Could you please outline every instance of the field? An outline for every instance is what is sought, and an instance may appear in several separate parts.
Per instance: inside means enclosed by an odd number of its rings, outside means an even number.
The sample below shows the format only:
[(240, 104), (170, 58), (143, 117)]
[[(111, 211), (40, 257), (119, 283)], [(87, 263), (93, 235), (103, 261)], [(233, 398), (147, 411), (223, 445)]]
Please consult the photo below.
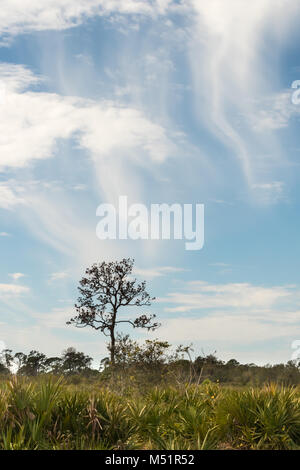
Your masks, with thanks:
[(73, 384), (64, 379), (55, 377), (21, 378), (14, 377), (10, 379), (2, 379), (0, 386), (0, 449), (8, 450), (31, 449), (41, 450), (88, 449), (102, 450), (106, 449), (123, 450), (153, 449), (158, 450), (221, 449), (300, 449), (300, 390), (296, 387), (287, 387), (270, 385), (259, 388), (246, 387), (240, 388), (226, 387), (207, 381), (200, 385), (163, 386), (149, 387), (145, 390), (126, 384), (126, 388), (117, 386), (113, 389), (96, 382), (92, 383), (81, 382)]

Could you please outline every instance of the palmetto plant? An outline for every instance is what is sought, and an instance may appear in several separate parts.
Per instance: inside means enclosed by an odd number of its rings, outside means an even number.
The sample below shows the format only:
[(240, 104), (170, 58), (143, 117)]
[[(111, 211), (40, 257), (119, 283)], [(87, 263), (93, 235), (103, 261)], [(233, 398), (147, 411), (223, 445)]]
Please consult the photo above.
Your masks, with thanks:
[(0, 383), (0, 449), (8, 450), (29, 449), (88, 449), (101, 450), (150, 449), (173, 450), (238, 448), (242, 449), (300, 449), (300, 394), (298, 389), (290, 387), (280, 387), (272, 385), (261, 388), (246, 388), (242, 389), (224, 388), (217, 384), (189, 385), (185, 388), (165, 387), (155, 387), (144, 392), (137, 386), (128, 393), (117, 393), (100, 384), (89, 387), (83, 382), (75, 387), (68, 385), (64, 380), (53, 378), (35, 378), (30, 380), (23, 377)]
[(253, 389), (238, 391), (227, 391), (219, 402), (216, 411), (216, 421), (219, 425), (222, 432), (222, 437), (232, 441), (236, 446), (257, 449), (283, 449), (294, 448), (300, 444), (300, 408), (299, 395), (297, 391), (291, 387), (285, 388), (271, 385), (261, 389)]

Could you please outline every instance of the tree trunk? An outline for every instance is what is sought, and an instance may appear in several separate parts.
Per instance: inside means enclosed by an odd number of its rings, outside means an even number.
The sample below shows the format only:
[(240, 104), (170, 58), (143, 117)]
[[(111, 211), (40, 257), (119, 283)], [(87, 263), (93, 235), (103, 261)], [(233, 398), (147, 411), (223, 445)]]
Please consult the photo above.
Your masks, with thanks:
[(115, 364), (115, 336), (114, 327), (113, 327), (110, 332), (111, 341), (110, 348), (110, 354), (111, 364), (114, 368)]
[(118, 309), (114, 308), (112, 317), (112, 321), (110, 331), (111, 342), (110, 347), (110, 352), (111, 364), (113, 368), (115, 365), (115, 329), (116, 323), (115, 325), (116, 320), (117, 310)]

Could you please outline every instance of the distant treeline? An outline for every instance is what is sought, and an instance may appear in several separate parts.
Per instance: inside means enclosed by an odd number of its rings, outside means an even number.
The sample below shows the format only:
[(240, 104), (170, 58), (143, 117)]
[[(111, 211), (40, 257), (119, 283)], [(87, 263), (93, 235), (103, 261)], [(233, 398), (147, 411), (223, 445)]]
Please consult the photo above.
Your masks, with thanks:
[(115, 347), (115, 365), (111, 364), (109, 357), (103, 358), (99, 370), (92, 368), (93, 358), (71, 347), (65, 350), (60, 357), (48, 357), (44, 354), (34, 350), (26, 354), (20, 352), (14, 353), (9, 349), (3, 350), (0, 354), (0, 374), (5, 375), (13, 373), (25, 376), (35, 376), (47, 374), (83, 377), (90, 379), (110, 380), (122, 376), (138, 385), (152, 384), (201, 383), (208, 380), (229, 385), (260, 385), (271, 382), (275, 382), (287, 385), (300, 385), (300, 370), (298, 361), (290, 361), (285, 364), (258, 366), (252, 363), (248, 364), (240, 364), (235, 358), (226, 362), (219, 359), (213, 354), (198, 356), (193, 360), (191, 346), (184, 347), (180, 346), (173, 352), (169, 343), (157, 340), (147, 340), (142, 344), (137, 342), (126, 336), (118, 335)]
[(18, 351), (14, 355), (12, 350), (8, 349), (3, 350), (0, 354), (0, 373), (4, 374), (15, 373), (19, 375), (30, 376), (36, 376), (42, 374), (78, 374), (88, 371), (92, 371), (91, 366), (93, 359), (81, 352), (77, 352), (75, 348), (70, 347), (64, 351), (60, 357), (48, 357), (44, 354), (35, 350), (30, 351), (28, 355)]

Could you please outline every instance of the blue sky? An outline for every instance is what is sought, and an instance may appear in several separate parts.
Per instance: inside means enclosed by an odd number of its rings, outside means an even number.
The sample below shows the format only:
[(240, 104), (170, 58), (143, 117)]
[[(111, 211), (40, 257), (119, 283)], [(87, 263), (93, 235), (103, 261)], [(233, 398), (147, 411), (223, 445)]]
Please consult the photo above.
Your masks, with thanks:
[[(0, 22), (0, 340), (15, 351), (37, 349), (55, 356), (68, 346), (74, 346), (99, 360), (105, 353), (105, 340), (95, 332), (68, 327), (64, 324), (72, 314), (78, 282), (86, 267), (94, 262), (131, 256), (136, 259), (136, 276), (147, 280), (150, 292), (158, 298), (151, 310), (159, 316), (162, 326), (154, 335), (175, 344), (192, 342), (197, 353), (215, 351), (224, 361), (234, 357), (242, 362), (271, 363), (288, 361), (292, 355), (291, 342), (300, 338), (299, 213), (300, 106), (292, 103), (292, 81), (300, 79), (299, 27), (300, 6), (292, 0), (206, 0), (75, 0), (1, 0)], [(185, 251), (183, 241), (100, 241), (96, 236), (96, 209), (102, 202), (117, 203), (119, 195), (127, 195), (129, 203), (200, 203), (205, 205), (205, 247), (199, 251)], [(148, 334), (135, 331), (137, 338), (144, 339)]]

